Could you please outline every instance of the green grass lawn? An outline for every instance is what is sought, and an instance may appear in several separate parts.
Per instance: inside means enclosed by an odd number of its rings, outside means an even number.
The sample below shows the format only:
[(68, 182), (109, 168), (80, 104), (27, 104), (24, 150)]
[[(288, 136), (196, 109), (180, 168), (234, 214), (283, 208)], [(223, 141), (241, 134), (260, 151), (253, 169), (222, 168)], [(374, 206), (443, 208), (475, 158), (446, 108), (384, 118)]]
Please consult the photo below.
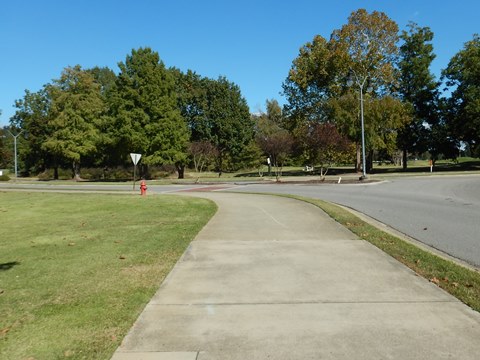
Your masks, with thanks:
[[(181, 184), (190, 184), (194, 182), (205, 183), (215, 183), (249, 181), (276, 181), (275, 170), (272, 166), (270, 176), (268, 173), (268, 167), (263, 164), (260, 168), (250, 169), (244, 169), (234, 172), (224, 171), (220, 177), (218, 172), (206, 171), (198, 173), (191, 169), (185, 169), (185, 179), (178, 179), (175, 172), (166, 177), (158, 177), (147, 181), (152, 185)], [(400, 176), (430, 176), (430, 168), (428, 160), (409, 160), (407, 169), (405, 170), (400, 166), (375, 163), (373, 169), (368, 175), (371, 179), (381, 179)], [(457, 161), (447, 160), (438, 160), (433, 171), (433, 175), (450, 174), (459, 174), (480, 173), (480, 158), (460, 157)], [(282, 178), (297, 178), (305, 180), (319, 180), (320, 176), (320, 168), (316, 164), (314, 172), (305, 172), (303, 166), (286, 166), (282, 168)], [(341, 176), (345, 180), (349, 178), (353, 179), (357, 179), (361, 174), (356, 172), (353, 165), (334, 165), (328, 171), (326, 179), (330, 180), (334, 180)], [(91, 183), (108, 185), (117, 184), (132, 184), (132, 180), (127, 181), (103, 180), (89, 180), (78, 182), (71, 180), (68, 176), (64, 175), (62, 180), (45, 180), (49, 183), (60, 184), (91, 185)], [(19, 178), (16, 182), (25, 183), (39, 182), (38, 178)]]
[[(259, 176), (258, 169), (243, 170), (232, 173), (224, 172), (220, 178), (217, 173), (207, 172), (198, 174), (191, 171), (186, 171), (186, 181), (197, 178), (201, 181), (230, 181), (253, 180), (275, 180), (275, 175), (273, 166), (269, 177), (267, 171), (267, 166), (262, 166), (263, 173), (263, 177)], [(384, 165), (375, 164), (369, 176), (376, 177), (390, 176), (421, 175), (430, 175), (430, 166), (428, 160), (408, 160), (408, 169), (404, 170), (401, 166), (390, 165), (382, 164)], [(458, 161), (446, 160), (438, 160), (433, 170), (433, 175), (440, 174), (471, 173), (480, 173), (480, 159), (463, 157), (456, 160)], [(314, 173), (306, 173), (301, 166), (285, 166), (282, 170), (282, 177), (300, 177), (308, 179), (318, 179), (320, 171), (317, 165)], [(349, 176), (356, 178), (360, 175), (355, 172), (354, 166), (340, 166), (334, 165), (328, 171), (327, 178), (334, 178)]]
[(206, 200), (172, 196), (152, 196), (146, 197), (123, 195), (35, 193), (0, 192), (0, 359), (109, 359), (137, 317), (193, 238), (215, 212), (217, 206)]

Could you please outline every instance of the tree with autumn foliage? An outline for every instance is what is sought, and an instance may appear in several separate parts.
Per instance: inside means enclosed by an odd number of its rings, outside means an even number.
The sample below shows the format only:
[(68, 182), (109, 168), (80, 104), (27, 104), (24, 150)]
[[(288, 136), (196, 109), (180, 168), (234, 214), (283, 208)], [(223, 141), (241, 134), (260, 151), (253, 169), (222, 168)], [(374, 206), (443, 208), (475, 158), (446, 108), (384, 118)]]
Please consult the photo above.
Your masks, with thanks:
[(265, 156), (269, 158), (274, 170), (277, 182), (279, 180), (282, 174), (282, 169), (291, 152), (294, 143), (294, 139), (288, 130), (282, 127), (284, 121), (284, 117), (281, 108), (276, 100), (267, 100), (267, 112), (255, 117), (256, 123), (256, 140), (258, 145), (263, 152)]
[(349, 162), (353, 160), (352, 144), (345, 135), (340, 134), (335, 125), (330, 123), (316, 123), (305, 129), (304, 128), (305, 133), (303, 137), (305, 140), (308, 159), (311, 164), (318, 166), (320, 166), (320, 177), (324, 179), (330, 167), (334, 164)]
[[(398, 25), (384, 13), (375, 11), (369, 13), (362, 8), (351, 14), (346, 25), (334, 31), (328, 41), (319, 35), (301, 48), (298, 56), (294, 61), (283, 87), (288, 103), (285, 107), (290, 120), (288, 128), (294, 133), (303, 128), (309, 128), (309, 123), (333, 123), (342, 134), (357, 144), (357, 170), (359, 169), (360, 139), (361, 131), (359, 115), (360, 102), (359, 98), (360, 86), (364, 92), (369, 94), (364, 97), (365, 119), (366, 129), (380, 129), (385, 122), (385, 116), (381, 116), (369, 106), (371, 101), (379, 101), (378, 105), (396, 102), (397, 109), (401, 104), (399, 100), (394, 99), (392, 92), (396, 82), (395, 61), (398, 51), (396, 44), (398, 39)], [(383, 136), (383, 141), (395, 141), (396, 131), (409, 117), (396, 117), (388, 116), (388, 125), (382, 133), (390, 136)], [(370, 153), (377, 145), (382, 144), (375, 131), (366, 131), (366, 146)], [(381, 99), (391, 97), (385, 102)], [(349, 80), (354, 83), (349, 85)]]

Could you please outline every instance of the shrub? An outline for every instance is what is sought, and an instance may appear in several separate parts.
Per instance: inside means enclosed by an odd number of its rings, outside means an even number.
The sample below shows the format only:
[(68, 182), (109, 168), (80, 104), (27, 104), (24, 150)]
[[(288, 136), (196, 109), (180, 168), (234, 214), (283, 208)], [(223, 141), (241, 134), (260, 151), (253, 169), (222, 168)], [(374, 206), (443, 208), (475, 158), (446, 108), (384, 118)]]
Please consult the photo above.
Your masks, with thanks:
[(6, 174), (2, 174), (4, 175), (0, 175), (0, 181), (9, 181), (10, 179), (10, 177)]
[(133, 177), (133, 172), (128, 169), (121, 167), (117, 167), (110, 169), (110, 168), (106, 170), (106, 179), (111, 180), (127, 181), (132, 179)]
[(143, 176), (148, 179), (156, 179), (167, 178), (173, 176), (176, 172), (176, 168), (174, 165), (168, 164), (167, 165), (155, 166), (150, 166), (143, 170), (146, 170)]
[[(52, 169), (46, 169), (46, 170), (39, 174), (37, 176), (38, 179), (44, 181), (53, 180), (54, 178), (54, 170)], [(58, 170), (59, 180), (71, 180), (72, 178), (72, 171), (69, 169), (65, 169), (59, 168)]]
[(82, 168), (80, 174), (82, 179), (89, 180), (98, 180), (105, 179), (106, 175), (106, 171), (104, 169), (100, 168)]

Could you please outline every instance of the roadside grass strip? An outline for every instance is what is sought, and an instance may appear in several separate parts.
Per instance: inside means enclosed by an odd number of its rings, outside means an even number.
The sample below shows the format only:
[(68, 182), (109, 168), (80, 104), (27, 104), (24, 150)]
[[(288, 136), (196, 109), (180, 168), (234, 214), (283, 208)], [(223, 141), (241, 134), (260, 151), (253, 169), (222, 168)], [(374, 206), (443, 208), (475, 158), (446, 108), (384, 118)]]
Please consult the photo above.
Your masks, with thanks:
[(360, 238), (369, 242), (405, 265), (423, 277), (440, 287), (466, 304), (476, 311), (480, 312), (480, 272), (472, 270), (419, 248), (413, 244), (385, 232), (363, 221), (350, 212), (334, 204), (320, 200), (291, 195), (279, 195), (304, 201), (319, 207), (335, 220), (346, 227)]
[(109, 359), (141, 312), (191, 241), (217, 210), (213, 202), (203, 199), (166, 195), (145, 197), (130, 195), (104, 194), (0, 192), (0, 359)]

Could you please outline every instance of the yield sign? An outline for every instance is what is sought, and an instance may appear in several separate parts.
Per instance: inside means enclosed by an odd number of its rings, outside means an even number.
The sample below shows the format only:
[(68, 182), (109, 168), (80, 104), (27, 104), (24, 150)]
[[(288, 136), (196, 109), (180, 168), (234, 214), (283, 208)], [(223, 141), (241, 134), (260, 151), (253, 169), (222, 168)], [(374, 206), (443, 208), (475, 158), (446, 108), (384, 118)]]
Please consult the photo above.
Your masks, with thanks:
[(137, 164), (139, 161), (142, 155), (140, 154), (134, 153), (130, 153), (130, 155), (132, 159), (134, 165), (138, 165)]

